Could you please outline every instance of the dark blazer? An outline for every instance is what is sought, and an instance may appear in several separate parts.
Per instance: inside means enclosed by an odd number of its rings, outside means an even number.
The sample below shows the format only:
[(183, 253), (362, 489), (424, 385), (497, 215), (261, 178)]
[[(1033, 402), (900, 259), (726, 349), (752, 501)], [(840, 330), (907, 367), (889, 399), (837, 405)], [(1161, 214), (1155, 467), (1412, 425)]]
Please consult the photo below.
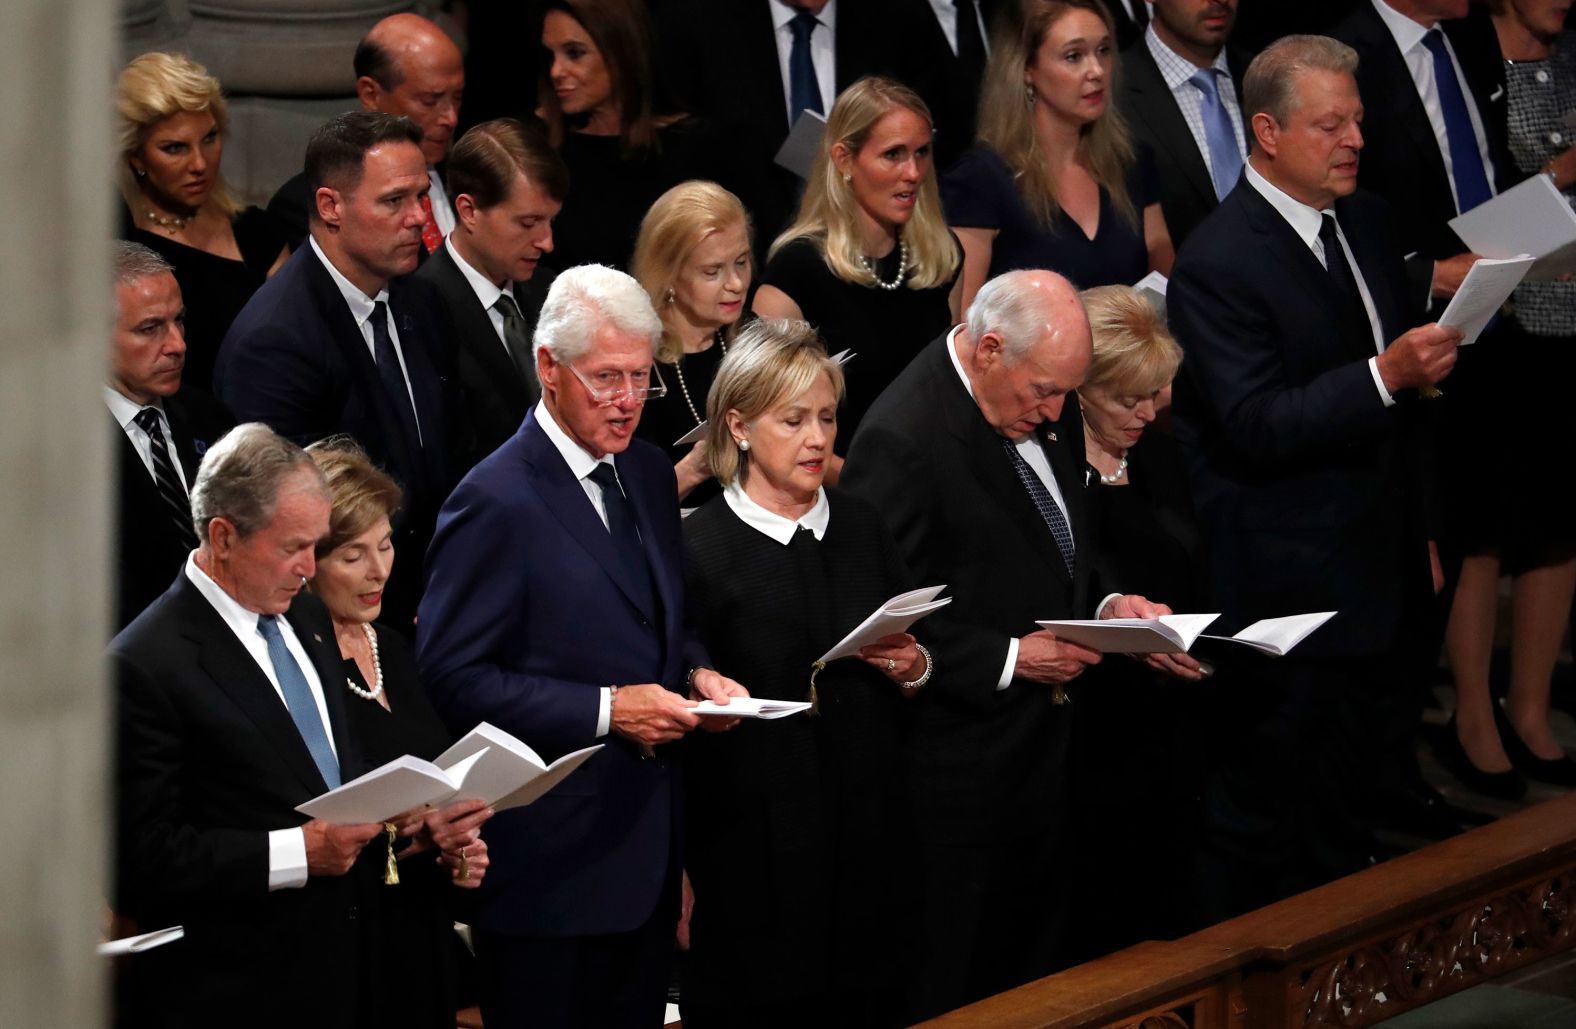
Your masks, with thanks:
[[(942, 170), (974, 143), (983, 63), (972, 67), (953, 51), (929, 0), (892, 0), (894, 12), (913, 28), (908, 34), (906, 67), (893, 69), (906, 76), (905, 83), (919, 92), (930, 109), (934, 122), (935, 167)], [(975, 0), (985, 27), (982, 36), (988, 43), (990, 27), (998, 9), (1003, 6), (1000, 0)]]
[(1036, 619), (1091, 617), (1100, 596), (1093, 584), (1095, 547), (1085, 509), (1083, 434), (1075, 398), (1068, 398), (1061, 423), (1042, 428), (1042, 440), (1066, 502), (1077, 549), (1074, 573), (1070, 577), (1053, 538), (995, 434), (958, 378), (943, 335), (926, 347), (879, 398), (861, 423), (849, 451), (841, 485), (882, 512), (917, 583), (947, 586), (954, 603), (926, 619), (924, 629), (937, 658), (937, 673), (913, 703), (912, 778), (920, 830), (952, 844), (1029, 836), (1054, 824), (1064, 786), (1069, 707), (1053, 705), (1051, 687), (1018, 680), (997, 692), (1010, 640), (1036, 630)]
[[(327, 788), (289, 713), (263, 672), (182, 569), (166, 592), (111, 642), (109, 652), (117, 683), (117, 909), (147, 928), (181, 924), (186, 939), (145, 956), (159, 959), (138, 969), (159, 972), (165, 988), (144, 990), (160, 1007), (149, 1023), (164, 1026), (208, 1025), (219, 1010), (227, 1021), (250, 1026), (300, 1024), (308, 997), (317, 1024), (354, 1025), (358, 978), (357, 895), (363, 884), (363, 865), (340, 877), (311, 877), (303, 888), (268, 891), (269, 832), (306, 822), (294, 808)], [(286, 615), (322, 680), (335, 747), (345, 782), (365, 770), (343, 706), (343, 669), (326, 610), (315, 598), (302, 593)]]
[(417, 634), (418, 661), (435, 708), (457, 735), (485, 720), (521, 738), (546, 760), (601, 742), (605, 748), (546, 796), (527, 807), (500, 813), (484, 829), (492, 861), (472, 924), (494, 933), (556, 938), (622, 932), (642, 926), (655, 910), (676, 841), (677, 774), (666, 755), (642, 761), (637, 746), (617, 734), (595, 737), (601, 688), (611, 684), (657, 683), (682, 692), (689, 667), (702, 662), (698, 651), (685, 649), (680, 526), (671, 461), (658, 448), (637, 439), (614, 463), (634, 509), (654, 579), (656, 607), (644, 606), (591, 502), (531, 412), (515, 436), (473, 468), (443, 507), (430, 554)]
[[(1149, 147), (1154, 159), (1161, 207), (1173, 244), (1179, 248), (1189, 233), (1218, 204), (1215, 189), (1206, 163), (1174, 97), (1165, 82), (1143, 35), (1121, 53), (1121, 89), (1117, 100), (1137, 139)], [(1228, 60), (1240, 107), (1240, 81), (1244, 69), (1228, 50)], [(1251, 142), (1251, 133), (1245, 130), (1244, 139)]]
[[(1418, 255), (1408, 262), (1409, 279), (1426, 294), (1434, 260), (1465, 252), (1467, 248), (1446, 223), (1458, 213), (1438, 142), (1404, 60), (1393, 37), (1370, 3), (1362, 2), (1329, 33), (1359, 53), (1357, 80), (1365, 110), (1363, 126), (1365, 145), (1359, 161), (1359, 186), (1378, 194), (1393, 207), (1402, 253)], [(1459, 63), (1484, 130), (1494, 171), (1491, 183), (1500, 192), (1520, 179), (1508, 149), (1506, 78), (1495, 32), (1488, 11), (1474, 6), (1467, 17), (1440, 22)]]
[[(1197, 229), (1179, 255), (1168, 291), (1169, 319), (1186, 355), (1174, 387), (1176, 435), (1188, 460), (1195, 504), (1208, 537), (1214, 591), (1227, 633), (1258, 618), (1321, 610), (1340, 611), (1328, 627), (1299, 648), (1298, 658), (1372, 656), (1388, 650), (1415, 591), (1427, 591), (1428, 448), (1419, 444), (1421, 405), (1410, 390), (1385, 408), (1366, 362), (1377, 353), (1367, 319), (1346, 314), (1332, 279), (1294, 230), (1245, 179)], [(1388, 343), (1420, 320), (1421, 310), (1409, 304), (1400, 252), (1387, 230), (1387, 209), (1380, 199), (1360, 191), (1336, 202), (1335, 211), (1371, 293)]]
[[(118, 519), (116, 543), (118, 566), (118, 600), (115, 627), (118, 632), (164, 592), (188, 555), (187, 541), (177, 533), (153, 479), (125, 432), (112, 419), (118, 470)], [(198, 390), (187, 390), (162, 400), (171, 427), (175, 454), (189, 490), (203, 453), (235, 423), (223, 406)]]
[(455, 403), (451, 352), (439, 301), (429, 285), (408, 275), (388, 283), (389, 299), (419, 418), (422, 443), (419, 449), (408, 444), (393, 399), (383, 387), (372, 354), (332, 278), (310, 245), (299, 249), (238, 314), (221, 348), (215, 378), (217, 393), (241, 422), (260, 421), (302, 445), (340, 433), (350, 434), (405, 490), (404, 504), (396, 520), (396, 545), (402, 554), (385, 596), (387, 624), (407, 632), (414, 609), (420, 565), (436, 513), (452, 481), (448, 467), (446, 424)]
[[(541, 394), (534, 374), (524, 376), (501, 344), (489, 316), (446, 246), (439, 248), (414, 276), (434, 287), (448, 320), (449, 338), (453, 342), (457, 384), (461, 400), (449, 427), (455, 474), (459, 476), (517, 432), (525, 416)], [(540, 267), (529, 281), (514, 284), (512, 294), (530, 333), (555, 274)]]

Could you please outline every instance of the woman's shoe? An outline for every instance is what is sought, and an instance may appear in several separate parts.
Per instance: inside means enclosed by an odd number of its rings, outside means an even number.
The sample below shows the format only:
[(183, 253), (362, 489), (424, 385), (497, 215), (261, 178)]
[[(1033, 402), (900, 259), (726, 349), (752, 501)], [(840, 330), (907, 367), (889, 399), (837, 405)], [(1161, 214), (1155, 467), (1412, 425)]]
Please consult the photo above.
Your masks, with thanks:
[(1496, 703), (1494, 707), (1496, 722), (1506, 753), (1515, 769), (1525, 776), (1548, 784), (1565, 787), (1576, 787), (1576, 762), (1567, 755), (1552, 759), (1541, 758), (1527, 747), (1501, 707)]
[(1473, 763), (1461, 744), (1456, 731), (1456, 719), (1453, 713), (1450, 721), (1432, 741), (1432, 748), (1439, 762), (1466, 787), (1476, 793), (1508, 801), (1519, 801), (1527, 792), (1527, 782), (1515, 768), (1502, 772), (1487, 772), (1480, 769)]

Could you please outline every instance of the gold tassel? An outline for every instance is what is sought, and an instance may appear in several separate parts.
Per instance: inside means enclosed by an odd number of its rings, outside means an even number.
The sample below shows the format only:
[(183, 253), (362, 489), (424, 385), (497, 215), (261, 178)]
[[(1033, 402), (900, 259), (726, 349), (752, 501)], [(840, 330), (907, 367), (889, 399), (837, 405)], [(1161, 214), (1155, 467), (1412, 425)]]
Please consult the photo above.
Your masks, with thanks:
[(386, 867), (383, 880), (385, 885), (398, 885), (400, 881), (394, 847), (397, 836), (397, 828), (395, 824), (386, 821), (383, 825), (386, 833), (387, 845), (387, 854)]
[(813, 665), (809, 688), (809, 699), (811, 706), (808, 714), (812, 716), (818, 715), (819, 711), (818, 696), (816, 686), (816, 677), (819, 671), (827, 667), (823, 661), (816, 661)]

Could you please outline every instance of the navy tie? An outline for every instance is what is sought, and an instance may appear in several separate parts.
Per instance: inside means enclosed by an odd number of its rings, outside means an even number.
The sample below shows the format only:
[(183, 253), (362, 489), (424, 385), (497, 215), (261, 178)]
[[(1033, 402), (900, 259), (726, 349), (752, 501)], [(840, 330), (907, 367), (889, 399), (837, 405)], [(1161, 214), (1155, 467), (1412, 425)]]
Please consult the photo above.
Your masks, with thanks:
[(1456, 195), (1458, 213), (1465, 213), (1491, 198), (1493, 193), (1487, 177), (1465, 97), (1448, 52), (1444, 35), (1436, 26), (1424, 35), (1424, 44), (1432, 54), (1435, 82), (1444, 119)]
[(1326, 267), (1338, 293), (1347, 306), (1347, 314), (1367, 331), (1365, 338), (1371, 341), (1372, 329), (1356, 275), (1346, 257), (1338, 235), (1338, 226), (1334, 212), (1326, 211), (1321, 214), (1319, 237), (1323, 247)]
[(1002, 442), (1016, 473), (1051, 532), (1070, 576), (1073, 575), (1076, 554), (1073, 536), (1066, 518), (1044, 483), (1023, 457), (1013, 441), (1002, 437)]
[(268, 653), (290, 714), (324, 780), (331, 789), (341, 785), (340, 770), (306, 678), (285, 644), (275, 615), (260, 615), (258, 621), (258, 631), (266, 640)]
[(641, 595), (635, 599), (648, 610), (655, 609), (654, 590), (651, 569), (640, 537), (634, 508), (623, 491), (613, 465), (602, 461), (588, 474), (601, 490), (609, 533), (623, 563), (633, 578), (636, 589)]
[(789, 23), (793, 36), (789, 62), (791, 125), (797, 122), (803, 111), (808, 109), (823, 114), (824, 109), (811, 52), (811, 36), (819, 23), (814, 15), (800, 12)]
[(1201, 93), (1202, 107), (1201, 111), (1206, 142), (1209, 152), (1212, 179), (1217, 199), (1223, 199), (1235, 186), (1240, 175), (1243, 161), (1231, 120), (1220, 95), (1216, 68), (1200, 69), (1189, 80)]
[(385, 302), (377, 301), (370, 319), (374, 338), (374, 355), (379, 377), (398, 415), (409, 444), (413, 450), (421, 450), (421, 436), (411, 396), (388, 327), (388, 309)]

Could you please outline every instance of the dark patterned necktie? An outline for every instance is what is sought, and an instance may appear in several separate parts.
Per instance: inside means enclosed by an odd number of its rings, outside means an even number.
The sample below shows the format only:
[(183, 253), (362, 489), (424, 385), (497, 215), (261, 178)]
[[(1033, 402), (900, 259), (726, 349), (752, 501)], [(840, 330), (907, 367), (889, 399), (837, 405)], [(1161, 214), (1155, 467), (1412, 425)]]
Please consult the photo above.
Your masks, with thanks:
[(371, 319), (374, 342), (374, 355), (379, 377), (394, 406), (411, 447), (417, 450), (421, 449), (421, 435), (412, 399), (388, 326), (388, 308), (385, 302), (377, 301)]
[(175, 526), (182, 544), (190, 549), (196, 548), (198, 542), (192, 519), (188, 496), (182, 484), (183, 480), (175, 466), (161, 427), (158, 411), (153, 408), (143, 408), (135, 417), (135, 422), (149, 438), (155, 483), (168, 514)]
[(1073, 572), (1076, 554), (1073, 536), (1065, 516), (1044, 483), (1019, 452), (1016, 445), (1010, 440), (1002, 438), (1002, 442), (1016, 473), (1051, 532), (1070, 576)]
[(513, 296), (506, 291), (498, 297), (493, 306), (500, 313), (503, 323), (505, 346), (511, 355), (523, 381), (530, 383), (534, 376), (534, 365), (531, 342), (525, 321)]
[(588, 475), (598, 485), (602, 494), (608, 529), (621, 560), (633, 577), (636, 589), (643, 595), (638, 598), (648, 610), (654, 608), (654, 588), (650, 565), (640, 537), (634, 508), (623, 491), (613, 465), (602, 461)]

